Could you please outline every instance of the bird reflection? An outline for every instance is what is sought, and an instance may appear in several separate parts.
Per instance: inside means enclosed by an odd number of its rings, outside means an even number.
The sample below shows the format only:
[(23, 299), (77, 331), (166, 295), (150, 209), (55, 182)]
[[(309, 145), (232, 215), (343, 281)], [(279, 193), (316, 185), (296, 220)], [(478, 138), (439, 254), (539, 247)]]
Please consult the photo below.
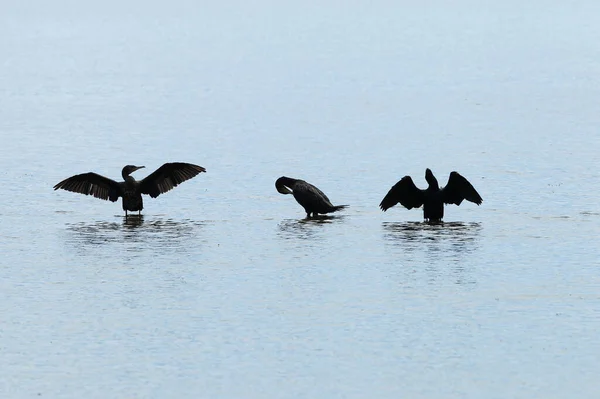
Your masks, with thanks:
[(447, 249), (458, 252), (472, 251), (481, 230), (481, 225), (477, 223), (449, 222), (403, 222), (393, 223), (383, 222), (384, 233), (384, 237), (388, 243), (395, 245), (402, 246), (405, 250), (410, 251), (416, 250), (421, 248), (423, 243), (430, 243), (444, 245), (429, 247), (433, 250), (442, 249)]
[(145, 219), (143, 215), (134, 217), (130, 214), (127, 218), (123, 217), (122, 223), (101, 221), (89, 223), (84, 222), (66, 226), (68, 235), (66, 244), (80, 250), (88, 251), (114, 245), (125, 246), (128, 252), (137, 252), (147, 250), (156, 250), (162, 253), (166, 251), (184, 252), (188, 246), (187, 242), (197, 237), (197, 230), (202, 227), (203, 223), (190, 220), (177, 221), (170, 219)]
[(286, 219), (279, 223), (278, 228), (278, 232), (280, 237), (287, 240), (303, 239), (309, 239), (317, 236), (323, 226), (339, 221), (343, 220), (345, 216), (338, 216), (318, 215), (310, 218), (300, 219)]
[(397, 256), (406, 267), (400, 268), (398, 271), (402, 277), (402, 283), (416, 286), (424, 282), (437, 285), (449, 280), (456, 284), (463, 286), (470, 286), (477, 281), (472, 272), (472, 263), (469, 259), (471, 254), (477, 250), (479, 238), (482, 228), (479, 223), (445, 222), (430, 223), (426, 222), (404, 222), (400, 223), (383, 223), (384, 237), (386, 243), (399, 250)]
[(144, 217), (144, 216), (140, 214), (138, 215), (132, 215), (125, 217), (123, 217), (123, 226), (129, 228), (135, 228), (139, 227), (143, 225)]

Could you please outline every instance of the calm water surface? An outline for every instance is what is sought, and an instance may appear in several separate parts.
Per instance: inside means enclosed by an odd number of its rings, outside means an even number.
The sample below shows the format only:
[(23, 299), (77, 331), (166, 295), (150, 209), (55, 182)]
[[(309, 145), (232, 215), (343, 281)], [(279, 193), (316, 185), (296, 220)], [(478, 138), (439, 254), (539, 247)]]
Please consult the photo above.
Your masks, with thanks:
[[(411, 5), (307, 2), (297, 6), (266, 2), (213, 5), (110, 2), (88, 8), (68, 1), (24, 3), (8, 0), (0, 14), (0, 193), (0, 296), (0, 396), (4, 398), (366, 398), (595, 398), (600, 390), (600, 248), (600, 182), (599, 3), (585, 0), (567, 5), (511, 2), (485, 7), (477, 3)], [(168, 161), (193, 162), (208, 171), (157, 199), (146, 199), (142, 217), (125, 220), (119, 205), (51, 188), (58, 180), (90, 170), (116, 179), (125, 163), (146, 165), (138, 179)], [(443, 225), (423, 224), (421, 211), (394, 208), (383, 214), (377, 206), (389, 188), (407, 173), (423, 188), (425, 167), (431, 167), (443, 185), (452, 169), (466, 176), (484, 197), (483, 205), (447, 206)], [(277, 194), (273, 181), (283, 174), (316, 184), (336, 203), (351, 206), (332, 217), (308, 221), (292, 197)]]

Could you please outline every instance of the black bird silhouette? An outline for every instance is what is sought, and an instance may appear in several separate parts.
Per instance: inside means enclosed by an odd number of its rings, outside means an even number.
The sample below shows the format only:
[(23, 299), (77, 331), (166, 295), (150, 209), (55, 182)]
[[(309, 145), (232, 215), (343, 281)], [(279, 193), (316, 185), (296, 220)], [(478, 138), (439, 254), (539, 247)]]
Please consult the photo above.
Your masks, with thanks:
[(92, 195), (97, 198), (115, 202), (122, 196), (122, 206), (126, 216), (128, 211), (138, 211), (139, 215), (143, 207), (142, 193), (154, 198), (169, 191), (181, 183), (194, 177), (200, 173), (207, 171), (203, 167), (192, 164), (175, 162), (177, 163), (166, 163), (140, 181), (136, 181), (130, 174), (144, 166), (127, 165), (122, 170), (122, 176), (125, 182), (117, 182), (113, 180), (92, 172), (75, 175), (64, 180), (54, 186), (54, 190), (61, 189), (87, 195)]
[(385, 211), (391, 207), (399, 203), (408, 209), (417, 208), (423, 205), (424, 218), (429, 221), (441, 221), (444, 214), (444, 204), (454, 204), (459, 205), (465, 199), (478, 205), (482, 204), (482, 198), (472, 185), (461, 175), (456, 171), (451, 172), (446, 186), (440, 189), (437, 181), (430, 169), (426, 169), (425, 178), (429, 185), (427, 189), (423, 190), (417, 188), (410, 176), (405, 176), (391, 188), (382, 201), (380, 205), (381, 210)]
[(338, 211), (347, 207), (349, 205), (342, 205), (334, 206), (323, 192), (313, 185), (305, 181), (284, 176), (279, 178), (275, 183), (275, 186), (278, 192), (282, 194), (292, 194), (298, 203), (305, 209), (308, 219), (313, 213), (313, 216), (317, 216), (317, 214), (324, 214)]

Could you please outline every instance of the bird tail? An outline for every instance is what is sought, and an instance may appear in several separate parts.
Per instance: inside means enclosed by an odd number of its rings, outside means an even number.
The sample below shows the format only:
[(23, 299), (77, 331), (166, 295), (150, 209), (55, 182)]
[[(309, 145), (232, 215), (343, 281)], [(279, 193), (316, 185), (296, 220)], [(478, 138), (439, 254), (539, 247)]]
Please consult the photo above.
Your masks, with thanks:
[(332, 207), (330, 212), (334, 212), (344, 209), (350, 205), (337, 205), (339, 206), (334, 206)]

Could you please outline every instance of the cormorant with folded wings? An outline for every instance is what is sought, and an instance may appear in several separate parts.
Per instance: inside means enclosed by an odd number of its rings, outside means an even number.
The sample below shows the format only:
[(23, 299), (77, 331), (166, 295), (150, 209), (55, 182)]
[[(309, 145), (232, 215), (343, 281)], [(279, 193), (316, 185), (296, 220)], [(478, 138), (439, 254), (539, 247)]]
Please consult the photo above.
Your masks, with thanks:
[(316, 217), (320, 214), (324, 214), (338, 211), (347, 207), (347, 205), (333, 205), (325, 194), (315, 186), (303, 180), (282, 176), (276, 180), (275, 185), (278, 192), (282, 194), (292, 194), (296, 200), (305, 210), (308, 218), (310, 218), (311, 214)]

